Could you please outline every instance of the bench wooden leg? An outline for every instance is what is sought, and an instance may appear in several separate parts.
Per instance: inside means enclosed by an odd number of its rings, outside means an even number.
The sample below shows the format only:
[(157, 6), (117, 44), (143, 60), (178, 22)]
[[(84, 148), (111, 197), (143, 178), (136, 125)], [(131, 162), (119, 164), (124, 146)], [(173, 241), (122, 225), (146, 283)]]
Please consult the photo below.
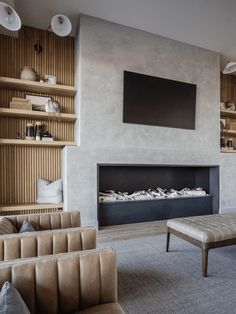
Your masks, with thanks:
[(166, 244), (166, 252), (170, 251), (169, 250), (170, 234), (170, 233), (167, 229), (167, 233)]
[(203, 277), (207, 277), (208, 259), (208, 253), (209, 249), (204, 247), (202, 247), (202, 275)]

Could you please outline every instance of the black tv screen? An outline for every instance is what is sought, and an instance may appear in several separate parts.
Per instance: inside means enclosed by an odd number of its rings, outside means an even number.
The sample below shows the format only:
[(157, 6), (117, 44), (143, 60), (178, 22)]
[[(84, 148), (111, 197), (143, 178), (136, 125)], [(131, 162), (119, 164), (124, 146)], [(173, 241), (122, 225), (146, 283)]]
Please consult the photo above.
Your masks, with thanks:
[(196, 85), (147, 75), (124, 71), (123, 122), (128, 123), (140, 124), (187, 129), (195, 129), (195, 118), (196, 96)]

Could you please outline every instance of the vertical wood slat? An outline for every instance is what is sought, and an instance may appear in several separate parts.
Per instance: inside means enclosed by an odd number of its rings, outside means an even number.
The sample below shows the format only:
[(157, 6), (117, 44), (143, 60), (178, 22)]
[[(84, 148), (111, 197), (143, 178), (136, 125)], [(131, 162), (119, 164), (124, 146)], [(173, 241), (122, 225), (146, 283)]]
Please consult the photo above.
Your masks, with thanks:
[[(29, 38), (27, 38), (22, 29), (19, 33), (19, 38), (14, 38), (6, 36), (0, 35), (0, 76), (19, 78), (21, 68), (27, 65), (34, 68), (41, 77), (48, 73), (57, 77), (57, 83), (65, 85), (74, 85), (74, 39), (70, 37), (61, 38), (50, 32), (25, 26), (24, 28)], [(37, 179), (42, 178), (53, 181), (61, 178), (61, 148), (49, 147), (0, 146), (0, 204), (12, 204), (33, 203), (36, 201)], [(5, 117), (0, 117), (0, 138), (16, 138), (17, 132), (21, 133), (25, 132), (27, 122), (35, 122), (36, 119), (21, 119)], [(70, 122), (63, 122), (55, 120), (44, 120), (45, 130), (49, 130), (53, 134), (57, 140), (73, 141), (74, 137), (74, 125)], [(23, 97), (27, 94), (43, 96), (49, 96), (43, 93), (28, 93), (21, 91), (4, 88), (0, 88), (0, 107), (4, 107), (8, 108), (12, 97)], [(67, 113), (74, 113), (74, 98), (67, 96), (49, 95), (61, 104), (62, 112)], [(43, 52), (40, 55), (35, 52), (34, 47), (38, 38), (43, 48)], [(42, 212), (57, 211), (57, 209), (41, 209), (37, 212)], [(11, 211), (10, 214), (15, 214), (20, 213)], [(7, 212), (1, 212), (0, 214), (7, 214)]]

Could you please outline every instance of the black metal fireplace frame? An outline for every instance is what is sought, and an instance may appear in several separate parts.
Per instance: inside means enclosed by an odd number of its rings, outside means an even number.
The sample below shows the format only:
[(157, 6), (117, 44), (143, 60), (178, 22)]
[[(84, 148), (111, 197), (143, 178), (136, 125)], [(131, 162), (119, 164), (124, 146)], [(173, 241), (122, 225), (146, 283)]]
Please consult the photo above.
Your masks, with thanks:
[[(97, 166), (97, 211), (99, 227), (103, 226), (142, 222), (167, 219), (179, 217), (202, 215), (210, 214), (219, 212), (219, 165), (185, 165), (153, 164), (113, 164), (99, 163)], [(109, 169), (118, 171), (118, 167), (124, 170), (128, 167), (137, 168), (144, 170), (148, 168), (153, 173), (154, 169), (158, 172), (162, 173), (164, 170), (166, 184), (168, 185), (168, 180), (169, 178), (168, 171), (176, 171), (176, 175), (181, 169), (186, 175), (191, 174), (194, 178), (194, 171), (196, 172), (195, 176), (196, 184), (206, 189), (209, 195), (201, 197), (184, 197), (176, 198), (151, 200), (137, 201), (120, 201), (99, 203), (100, 174), (103, 170), (108, 171), (108, 178), (109, 176)], [(176, 184), (175, 188), (179, 188), (183, 187), (186, 180), (181, 183), (181, 177), (174, 183)], [(108, 182), (113, 179), (111, 173)], [(193, 187), (190, 180), (188, 184), (191, 185), (187, 187)], [(128, 191), (133, 193), (133, 190)], [(117, 186), (119, 187), (119, 181)], [(137, 183), (137, 189), (139, 186)]]

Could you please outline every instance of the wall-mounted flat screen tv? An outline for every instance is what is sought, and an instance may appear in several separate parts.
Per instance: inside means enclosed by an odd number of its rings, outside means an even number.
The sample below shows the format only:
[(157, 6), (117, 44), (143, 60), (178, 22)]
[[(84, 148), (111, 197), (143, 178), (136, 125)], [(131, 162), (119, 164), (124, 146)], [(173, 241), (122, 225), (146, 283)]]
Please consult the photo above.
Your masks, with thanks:
[(147, 75), (124, 71), (124, 84), (123, 107), (123, 122), (128, 123), (140, 124), (185, 129), (195, 129), (196, 90), (197, 85), (184, 82), (176, 81)]

